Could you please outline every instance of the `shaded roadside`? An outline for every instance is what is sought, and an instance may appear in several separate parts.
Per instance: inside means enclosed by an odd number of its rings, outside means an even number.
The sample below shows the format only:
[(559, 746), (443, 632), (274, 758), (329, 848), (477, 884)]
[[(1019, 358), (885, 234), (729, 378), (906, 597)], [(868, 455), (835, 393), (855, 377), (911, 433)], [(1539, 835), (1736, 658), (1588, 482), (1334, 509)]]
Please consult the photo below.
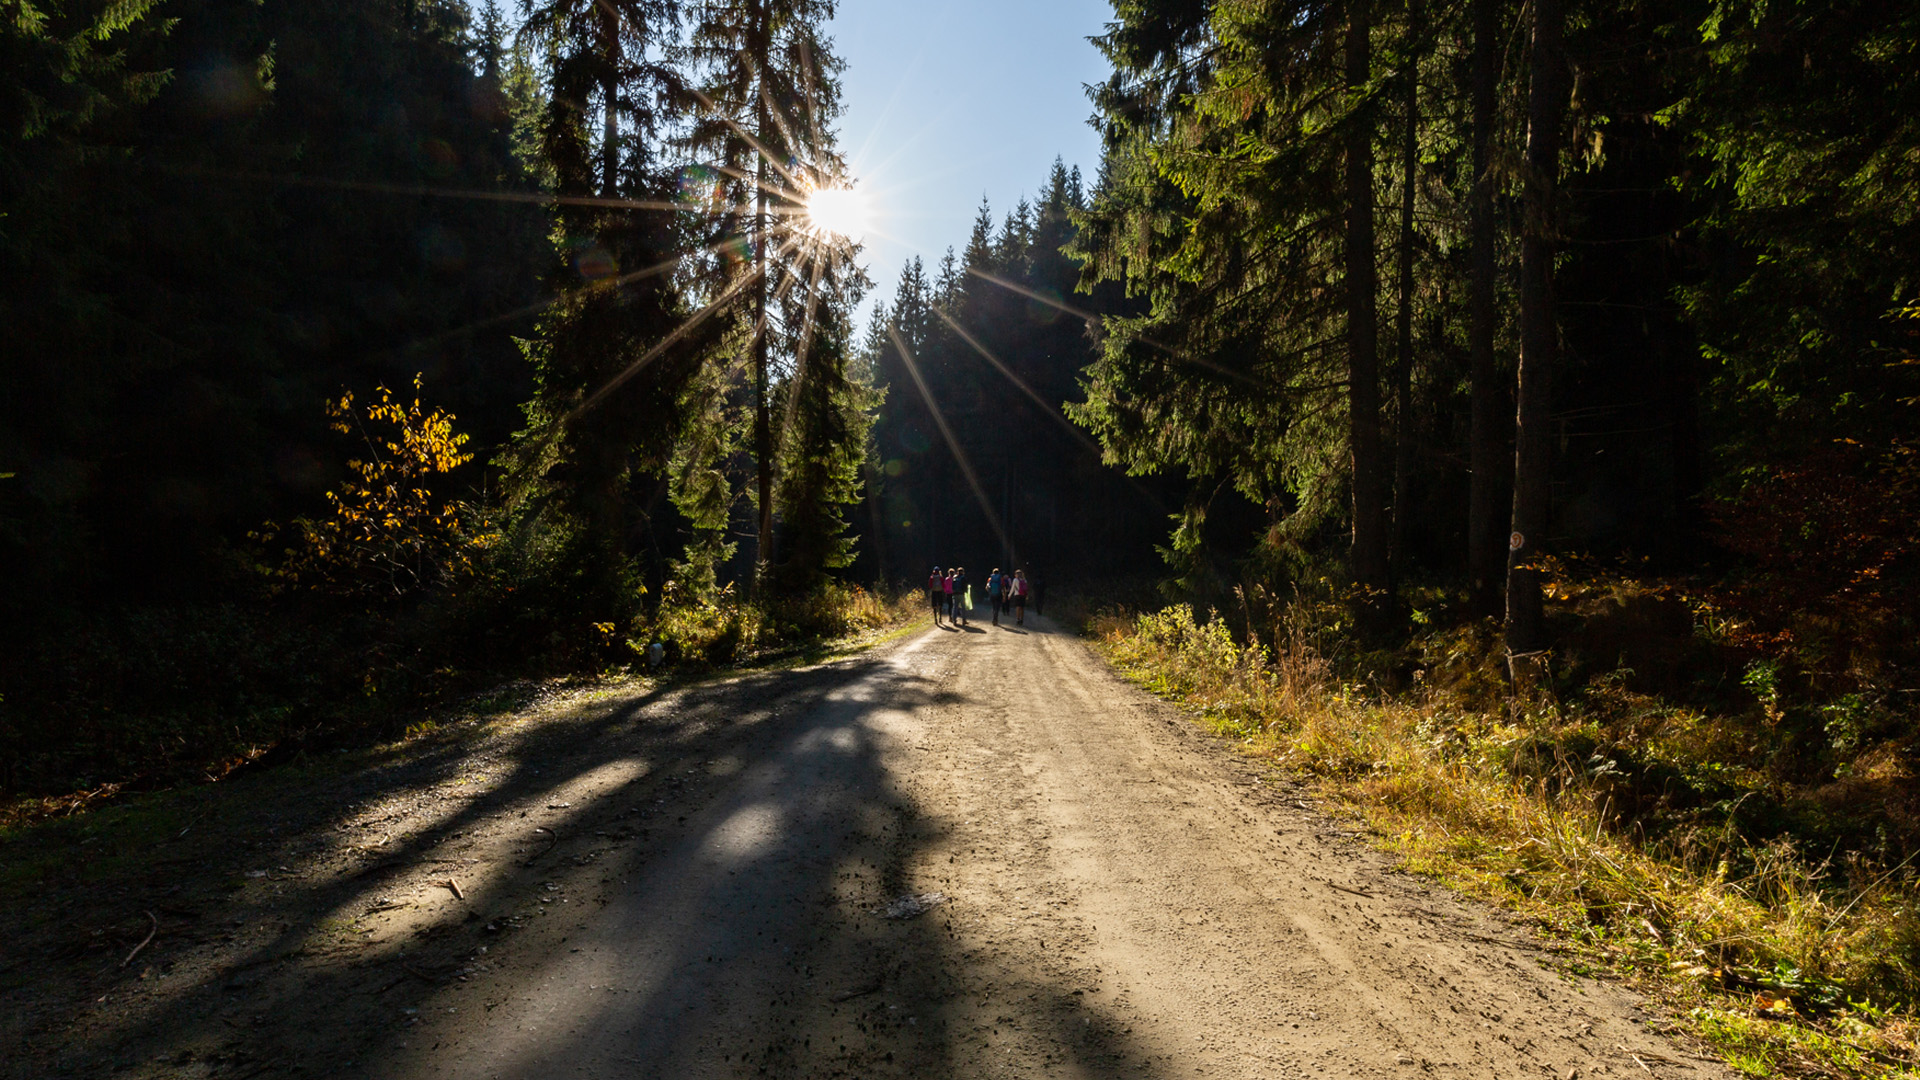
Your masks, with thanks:
[[(637, 1060), (679, 1062), (679, 1076), (755, 1071), (868, 1075), (959, 1072), (956, 1029), (972, 1025), (972, 990), (946, 908), (909, 921), (881, 917), (887, 901), (926, 885), (906, 879), (941, 826), (893, 784), (903, 718), (954, 695), (898, 658), (910, 645), (849, 661), (667, 690), (579, 692), (494, 721), (450, 731), (355, 770), (316, 766), (260, 774), (198, 793), (155, 837), (157, 818), (102, 823), (76, 846), (130, 845), (80, 880), (53, 875), (10, 906), (0, 929), (0, 1039), (25, 1050), (0, 1067), (5, 1076), (415, 1075), (438, 1068), (535, 1077), (568, 1066), (595, 1072)], [(1059, 1021), (1056, 1045), (1084, 1047), (1089, 1062), (1124, 1055), (1120, 1021), (1088, 1010), (1074, 985), (1024, 976), (1025, 1014)]]

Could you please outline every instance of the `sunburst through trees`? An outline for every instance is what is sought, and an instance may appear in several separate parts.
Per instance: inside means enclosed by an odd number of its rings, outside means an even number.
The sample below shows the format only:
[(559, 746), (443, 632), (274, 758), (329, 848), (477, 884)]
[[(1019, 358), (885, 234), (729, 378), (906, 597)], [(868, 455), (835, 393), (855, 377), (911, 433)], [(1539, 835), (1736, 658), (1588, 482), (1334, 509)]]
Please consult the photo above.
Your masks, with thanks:
[[(552, 274), (561, 295), (526, 348), (540, 375), (540, 393), (517, 457), (522, 499), (551, 501), (579, 526), (575, 540), (599, 587), (634, 595), (634, 582), (618, 582), (639, 539), (634, 503), (656, 498), (661, 477), (693, 535), (674, 571), (681, 585), (696, 595), (716, 590), (737, 547), (729, 541), (743, 466), (750, 468), (755, 541), (750, 579), (803, 590), (850, 559), (843, 507), (854, 501), (874, 395), (848, 375), (850, 317), (868, 282), (857, 264), (863, 205), (834, 141), (839, 65), (819, 32), (832, 4), (792, 0), (712, 1), (684, 11), (668, 0), (556, 0), (530, 10), (525, 32), (551, 58), (552, 96), (540, 123), (545, 155), (553, 168), (560, 242), (567, 261)], [(787, 557), (776, 558), (776, 528), (781, 530)]]

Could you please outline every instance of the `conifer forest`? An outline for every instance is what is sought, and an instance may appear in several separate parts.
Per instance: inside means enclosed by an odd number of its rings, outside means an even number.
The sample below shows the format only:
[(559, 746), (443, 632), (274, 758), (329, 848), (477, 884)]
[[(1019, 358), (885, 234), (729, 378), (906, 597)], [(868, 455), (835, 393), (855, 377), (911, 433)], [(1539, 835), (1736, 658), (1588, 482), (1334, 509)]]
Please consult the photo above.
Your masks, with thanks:
[[(1920, 4), (1867, 0), (1118, 0), (1092, 38), (1109, 71), (1085, 91), (1099, 162), (1032, 161), (1030, 189), (883, 282), (831, 208), (863, 191), (840, 135), (846, 63), (831, 32), (832, 0), (0, 0), (0, 830), (407, 735), (423, 716), (515, 679), (694, 678), (798, 658), (925, 619), (928, 568), (1024, 569), (1054, 619), (1130, 676), (1283, 766), (1342, 788), (1409, 857), (1576, 935), (1619, 963), (1770, 1002), (1747, 1012), (1806, 1037), (1695, 1019), (1693, 1030), (1754, 1075), (1888, 1075), (1913, 1066), (1920, 963), (1920, 359)], [(1545, 847), (1485, 823), (1493, 805), (1582, 815), (1578, 831), (1660, 863), (1642, 885), (1568, 883)], [(1826, 929), (1801, 935), (1766, 913), (1729, 930), (1700, 898), (1771, 868)], [(1477, 848), (1421, 829), (1475, 820)]]

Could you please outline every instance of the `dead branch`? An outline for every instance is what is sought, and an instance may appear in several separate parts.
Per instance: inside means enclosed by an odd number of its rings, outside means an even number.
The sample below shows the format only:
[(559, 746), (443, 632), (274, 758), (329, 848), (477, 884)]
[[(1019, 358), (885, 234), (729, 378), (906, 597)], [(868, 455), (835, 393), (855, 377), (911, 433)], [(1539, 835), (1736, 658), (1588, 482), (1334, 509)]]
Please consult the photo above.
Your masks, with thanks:
[(133, 949), (123, 961), (120, 967), (124, 970), (156, 936), (158, 927), (157, 919), (152, 912), (148, 911), (146, 913), (152, 925), (147, 936), (137, 945)]

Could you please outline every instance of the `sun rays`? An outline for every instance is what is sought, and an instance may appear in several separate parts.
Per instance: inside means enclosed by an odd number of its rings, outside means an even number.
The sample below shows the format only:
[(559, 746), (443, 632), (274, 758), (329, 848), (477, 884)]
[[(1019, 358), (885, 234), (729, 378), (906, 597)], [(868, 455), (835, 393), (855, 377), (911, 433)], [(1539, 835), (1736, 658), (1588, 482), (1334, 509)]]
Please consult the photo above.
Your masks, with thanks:
[(863, 237), (869, 226), (869, 210), (864, 196), (853, 188), (828, 187), (814, 190), (807, 195), (805, 203), (805, 214), (809, 227), (817, 233), (843, 237), (856, 242)]
[[(632, 197), (468, 188), (281, 175), (222, 175), (220, 180), (343, 190), (396, 197), (519, 203), (597, 211), (604, 215), (678, 216), (687, 236), (704, 237), (650, 266), (634, 269), (610, 265), (598, 275), (576, 266), (580, 280), (561, 277), (547, 297), (395, 347), (405, 349), (537, 315), (569, 297), (627, 290), (649, 277), (670, 277), (687, 307), (677, 324), (561, 414), (566, 425), (607, 401), (675, 349), (703, 347), (694, 332), (721, 319), (740, 323), (727, 338), (731, 350), (771, 352), (759, 393), (781, 386), (796, 388), (809, 376), (809, 359), (817, 351), (823, 303), (850, 307), (869, 284), (859, 259), (869, 238), (892, 239), (878, 224), (876, 200), (855, 178), (844, 155), (823, 130), (810, 56), (800, 72), (803, 92), (786, 99), (787, 108), (764, 90), (733, 116), (705, 92), (691, 90), (700, 116), (728, 132), (744, 158), (685, 160), (666, 187), (641, 183)], [(1086, 450), (1093, 442), (944, 310), (938, 316), (997, 373)], [(979, 273), (988, 282), (1090, 321), (1098, 317), (991, 275)], [(790, 390), (774, 417), (774, 449), (786, 441), (798, 396)], [(1001, 526), (963, 457), (960, 466), (997, 533)], [(934, 400), (927, 402), (956, 457), (962, 454)], [(908, 373), (919, 382), (917, 366), (895, 334)], [(740, 378), (740, 364), (726, 364)]]

